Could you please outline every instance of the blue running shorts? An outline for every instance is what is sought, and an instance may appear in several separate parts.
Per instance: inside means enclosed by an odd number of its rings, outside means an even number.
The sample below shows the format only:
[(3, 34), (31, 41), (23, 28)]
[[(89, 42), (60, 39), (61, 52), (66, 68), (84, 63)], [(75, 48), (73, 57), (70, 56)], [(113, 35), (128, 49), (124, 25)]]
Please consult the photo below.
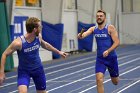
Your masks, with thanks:
[(105, 57), (99, 56), (101, 57), (97, 56), (96, 61), (95, 71), (96, 73), (100, 72), (104, 74), (105, 74), (106, 69), (108, 69), (109, 72), (111, 77), (118, 77), (119, 75), (118, 65), (117, 56), (108, 56), (104, 58)]
[(18, 82), (18, 86), (21, 85), (27, 85), (25, 86), (29, 87), (30, 81), (31, 76), (35, 84), (36, 90), (46, 90), (46, 79), (45, 74), (43, 68), (44, 67), (39, 67), (39, 68), (32, 70), (29, 71), (29, 70), (18, 69), (18, 76), (17, 80)]

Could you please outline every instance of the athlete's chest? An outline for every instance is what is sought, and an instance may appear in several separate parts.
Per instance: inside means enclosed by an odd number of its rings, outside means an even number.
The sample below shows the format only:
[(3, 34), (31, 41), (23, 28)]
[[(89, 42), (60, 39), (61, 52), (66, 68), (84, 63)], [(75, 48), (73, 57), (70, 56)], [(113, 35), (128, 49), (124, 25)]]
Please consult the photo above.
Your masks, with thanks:
[(104, 29), (102, 30), (98, 30), (97, 28), (94, 32), (95, 39), (96, 38), (108, 38), (109, 36), (108, 31)]
[(40, 44), (37, 40), (31, 43), (29, 43), (27, 42), (23, 43), (23, 45), (22, 49), (24, 53), (34, 52), (39, 50)]

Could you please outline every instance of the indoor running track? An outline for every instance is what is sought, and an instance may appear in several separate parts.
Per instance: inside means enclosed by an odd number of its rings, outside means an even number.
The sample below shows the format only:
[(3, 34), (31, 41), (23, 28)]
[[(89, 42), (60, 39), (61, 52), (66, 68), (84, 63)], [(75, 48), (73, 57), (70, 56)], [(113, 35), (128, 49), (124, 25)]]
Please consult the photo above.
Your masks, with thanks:
[[(46, 84), (47, 82), (47, 89), (49, 93), (97, 93), (96, 87), (95, 76), (95, 64), (96, 54), (94, 53), (85, 53), (83, 54), (73, 55), (64, 60), (65, 59), (54, 60), (45, 64), (44, 63), (44, 68), (46, 75), (47, 79)], [(105, 88), (105, 93), (140, 93), (140, 45), (124, 45), (126, 46), (122, 46), (117, 49), (119, 65), (120, 75), (120, 81), (118, 85), (113, 85), (111, 82), (108, 71), (106, 71), (105, 76), (104, 84)], [(4, 86), (0, 86), (0, 93), (18, 93), (17, 88), (16, 78), (17, 78), (16, 72), (8, 72), (10, 73), (6, 73), (6, 80), (3, 85)], [(36, 93), (34, 84), (31, 79), (31, 81), (28, 93)]]

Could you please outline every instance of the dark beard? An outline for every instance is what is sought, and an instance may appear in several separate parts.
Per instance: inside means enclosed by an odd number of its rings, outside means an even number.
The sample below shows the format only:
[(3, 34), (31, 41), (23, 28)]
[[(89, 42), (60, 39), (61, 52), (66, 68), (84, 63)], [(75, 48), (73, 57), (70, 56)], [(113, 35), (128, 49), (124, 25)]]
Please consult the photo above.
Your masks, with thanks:
[(98, 25), (101, 25), (105, 22), (103, 21), (99, 23), (97, 22)]
[(38, 35), (39, 37), (39, 33), (35, 33), (37, 37)]

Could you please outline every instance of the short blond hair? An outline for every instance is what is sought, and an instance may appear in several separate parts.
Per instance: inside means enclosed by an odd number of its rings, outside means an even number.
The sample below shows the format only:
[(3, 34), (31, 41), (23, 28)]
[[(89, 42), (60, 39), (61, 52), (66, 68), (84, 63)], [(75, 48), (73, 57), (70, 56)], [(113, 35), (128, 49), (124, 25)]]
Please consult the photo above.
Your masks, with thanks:
[(96, 13), (101, 12), (105, 15), (106, 18), (106, 12), (103, 10), (101, 9), (97, 11), (98, 12)]
[(26, 21), (26, 29), (28, 33), (30, 33), (34, 30), (33, 29), (38, 27), (38, 25), (39, 27), (38, 22), (40, 22), (40, 19), (39, 19), (35, 17), (29, 17)]

